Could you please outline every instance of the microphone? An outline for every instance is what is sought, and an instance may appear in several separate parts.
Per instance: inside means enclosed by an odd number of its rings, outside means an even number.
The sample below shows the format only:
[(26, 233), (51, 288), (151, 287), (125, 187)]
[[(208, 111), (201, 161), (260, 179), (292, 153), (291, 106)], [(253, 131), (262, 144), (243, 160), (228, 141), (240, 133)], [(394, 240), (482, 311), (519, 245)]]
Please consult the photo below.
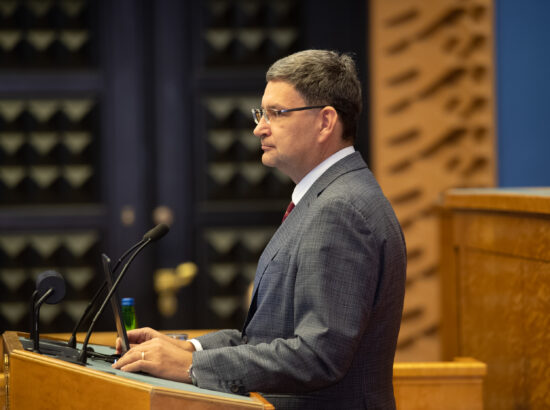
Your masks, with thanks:
[(36, 288), (31, 298), (31, 330), (30, 334), (31, 338), (34, 342), (34, 351), (39, 352), (39, 315), (40, 309), (43, 303), (53, 304), (57, 304), (64, 298), (66, 290), (65, 282), (62, 276), (57, 272), (50, 270), (41, 273), (37, 278), (36, 283)]
[[(80, 364), (86, 364), (87, 354), (87, 347), (94, 325), (104, 310), (107, 304), (118, 287), (120, 282), (124, 276), (130, 265), (137, 255), (149, 244), (163, 237), (169, 230), (168, 226), (164, 224), (159, 224), (145, 234), (142, 240), (132, 248), (137, 248), (134, 253), (130, 256), (107, 295), (104, 299), (98, 311), (97, 311), (87, 332), (78, 361)], [(118, 267), (119, 263), (115, 266)]]
[(169, 229), (169, 227), (165, 224), (159, 224), (153, 228), (146, 233), (144, 235), (142, 241), (149, 239), (152, 241), (155, 241), (161, 238), (168, 233)]
[[(117, 261), (112, 271), (114, 274), (122, 262), (126, 259), (128, 255), (147, 240), (155, 241), (166, 234), (169, 229), (167, 225), (163, 224), (159, 224), (144, 234), (141, 240), (126, 251)], [(100, 295), (107, 286), (107, 281), (105, 280), (96, 292), (82, 314), (74, 327), (70, 338), (66, 345), (75, 349), (76, 345), (76, 333), (86, 318), (87, 320), (90, 315), (92, 311), (92, 307), (95, 307)]]

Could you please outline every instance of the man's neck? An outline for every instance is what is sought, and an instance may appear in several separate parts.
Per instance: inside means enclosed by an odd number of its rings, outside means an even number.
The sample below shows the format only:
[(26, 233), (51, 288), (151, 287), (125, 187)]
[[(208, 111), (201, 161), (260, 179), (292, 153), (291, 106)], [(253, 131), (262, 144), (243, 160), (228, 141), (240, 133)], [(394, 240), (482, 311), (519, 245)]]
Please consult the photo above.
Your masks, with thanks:
[(355, 150), (352, 145), (349, 145), (334, 153), (320, 163), (306, 174), (297, 184), (293, 192), (292, 197), (293, 201), (296, 205), (303, 196), (320, 176), (329, 168), (337, 162), (347, 156), (352, 154)]
[(320, 152), (317, 156), (317, 160), (312, 163), (307, 170), (303, 171), (301, 175), (297, 176), (291, 176), (291, 178), (296, 185), (312, 171), (329, 158), (335, 154), (346, 148), (351, 147), (353, 148), (353, 143), (346, 141), (342, 141), (342, 143), (335, 147), (333, 146), (329, 149), (325, 149)]

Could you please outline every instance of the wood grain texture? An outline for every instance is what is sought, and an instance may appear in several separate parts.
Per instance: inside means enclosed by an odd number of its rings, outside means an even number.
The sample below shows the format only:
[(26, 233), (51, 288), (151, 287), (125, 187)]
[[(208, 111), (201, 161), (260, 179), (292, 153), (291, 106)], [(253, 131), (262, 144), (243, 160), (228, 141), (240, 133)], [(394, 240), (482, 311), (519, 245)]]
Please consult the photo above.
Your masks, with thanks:
[(191, 395), (182, 398), (181, 395), (174, 394), (160, 389), (156, 389), (151, 396), (151, 408), (162, 410), (177, 410), (181, 409), (192, 410), (215, 410), (260, 409), (272, 410), (275, 408), (258, 394), (253, 395), (254, 402), (247, 404), (242, 401), (226, 399), (222, 401), (218, 400), (213, 396), (209, 399), (204, 397), (196, 398)]
[(438, 332), (440, 312), (437, 274), (439, 266), (439, 222), (436, 209), (441, 193), (452, 187), (488, 187), (496, 184), (495, 145), (492, 0), (372, 0), (370, 4), (371, 79), (371, 164), (376, 176), (394, 208), (403, 227), (408, 249), (408, 281), (403, 322), (396, 356), (398, 360), (438, 360), (440, 356)]
[(94, 409), (105, 410), (113, 408), (113, 400), (130, 405), (134, 410), (146, 410), (150, 408), (149, 403), (150, 388), (144, 384), (122, 380), (114, 380), (107, 375), (94, 371), (89, 371), (76, 365), (72, 366), (40, 355), (20, 350), (16, 350), (10, 354), (9, 402), (11, 407), (17, 409), (58, 409), (64, 407), (74, 409), (88, 409), (93, 402)]
[(6, 400), (5, 387), (5, 378), (4, 374), (0, 374), (0, 409), (4, 409), (5, 407)]
[[(531, 197), (523, 191), (465, 190), (447, 193), (444, 200), (444, 225), (448, 231), (442, 238), (443, 259), (442, 294), (449, 296), (443, 299), (443, 349), (445, 356), (464, 355), (475, 357), (488, 365), (486, 384), (485, 408), (503, 410), (550, 408), (550, 356), (547, 349), (550, 344), (550, 216), (550, 187), (530, 193)], [(489, 209), (492, 202), (496, 210)]]
[(483, 410), (483, 384), (487, 369), (484, 363), (471, 359), (463, 358), (450, 362), (432, 362), (394, 363), (394, 391), (398, 410), (438, 410), (442, 409), (453, 410)]

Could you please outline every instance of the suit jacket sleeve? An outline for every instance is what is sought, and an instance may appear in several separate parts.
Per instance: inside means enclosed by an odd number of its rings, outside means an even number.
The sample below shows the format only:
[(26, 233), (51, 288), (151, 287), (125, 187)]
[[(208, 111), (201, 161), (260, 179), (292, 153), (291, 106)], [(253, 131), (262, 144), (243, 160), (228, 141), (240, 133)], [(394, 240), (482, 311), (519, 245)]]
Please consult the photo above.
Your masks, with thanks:
[(241, 332), (237, 330), (233, 329), (226, 329), (214, 332), (195, 338), (200, 342), (203, 349), (213, 349), (218, 347), (229, 346), (236, 346), (242, 343), (242, 339)]
[[(344, 197), (315, 202), (316, 209), (311, 209), (295, 237), (282, 246), (267, 266), (257, 291), (282, 277), (293, 278), (293, 288), (284, 290), (293, 306), (272, 306), (273, 317), (261, 317), (264, 321), (276, 320), (280, 310), (290, 309), (291, 315), (281, 316), (293, 321), (293, 333), (280, 337), (266, 338), (264, 342), (235, 345), (207, 349), (193, 354), (194, 367), (199, 386), (210, 389), (239, 393), (251, 391), (297, 393), (315, 390), (335, 383), (346, 374), (368, 322), (378, 283), (381, 238), (372, 226), (377, 225)], [(211, 346), (218, 346), (223, 337), (213, 335), (211, 341), (218, 340)], [(232, 341), (239, 341), (236, 336)]]

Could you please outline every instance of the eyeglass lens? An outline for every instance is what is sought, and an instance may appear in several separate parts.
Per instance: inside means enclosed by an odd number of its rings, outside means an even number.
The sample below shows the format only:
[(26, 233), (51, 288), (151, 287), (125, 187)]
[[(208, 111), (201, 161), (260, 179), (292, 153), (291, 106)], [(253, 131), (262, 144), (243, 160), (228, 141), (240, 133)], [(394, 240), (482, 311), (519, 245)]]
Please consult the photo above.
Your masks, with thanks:
[(267, 115), (266, 111), (265, 111), (261, 109), (252, 109), (253, 118), (255, 123), (258, 124), (261, 120), (262, 116), (264, 117), (267, 123), (269, 123), (269, 119)]

